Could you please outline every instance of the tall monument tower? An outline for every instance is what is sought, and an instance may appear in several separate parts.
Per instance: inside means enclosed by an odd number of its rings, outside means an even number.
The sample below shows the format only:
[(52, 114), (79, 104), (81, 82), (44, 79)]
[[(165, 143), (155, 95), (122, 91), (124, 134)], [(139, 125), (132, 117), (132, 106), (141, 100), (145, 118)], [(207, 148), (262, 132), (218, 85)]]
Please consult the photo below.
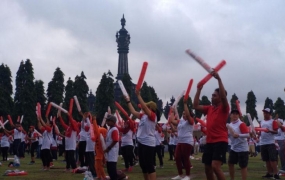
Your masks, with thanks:
[(123, 14), (123, 16), (121, 20), (121, 24), (122, 28), (116, 33), (117, 50), (117, 51), (119, 55), (118, 68), (118, 73), (116, 78), (117, 80), (121, 80), (125, 73), (129, 74), (128, 69), (128, 56), (130, 40), (130, 35), (126, 29), (125, 28), (126, 21)]

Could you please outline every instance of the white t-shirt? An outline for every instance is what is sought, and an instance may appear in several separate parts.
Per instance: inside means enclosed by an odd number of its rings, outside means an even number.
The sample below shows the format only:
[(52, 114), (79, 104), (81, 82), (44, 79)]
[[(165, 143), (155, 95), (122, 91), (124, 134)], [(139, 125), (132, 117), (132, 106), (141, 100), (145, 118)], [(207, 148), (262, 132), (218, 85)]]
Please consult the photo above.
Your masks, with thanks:
[(90, 126), (90, 123), (87, 122), (90, 122), (89, 118), (86, 118), (86, 123), (84, 119), (83, 121), (82, 119), (81, 124), (80, 134), (79, 132), (80, 137), (79, 141), (86, 141), (87, 139), (88, 133), (89, 132), (85, 131), (85, 126)]
[[(65, 136), (65, 150), (76, 150), (76, 146), (77, 132), (72, 130), (71, 135), (70, 137)], [(69, 128), (71, 128), (70, 126)]]
[(141, 117), (139, 124), (138, 130), (137, 133), (137, 139), (139, 143), (149, 146), (154, 147), (156, 146), (156, 142), (154, 134), (155, 134), (155, 127), (157, 119), (155, 116), (155, 121), (150, 120), (148, 116), (149, 115), (143, 114)]
[(9, 139), (5, 134), (4, 134), (1, 139), (1, 147), (9, 147), (10, 145), (8, 138)]
[[(107, 161), (110, 162), (117, 162), (118, 158), (119, 147), (119, 143), (117, 142), (110, 150), (107, 154)], [(109, 130), (107, 134), (106, 141), (106, 147), (109, 147), (112, 143), (113, 142), (112, 137), (112, 133), (113, 131), (117, 131), (119, 134), (119, 132), (117, 128), (118, 127), (113, 127), (110, 129)]]
[[(262, 131), (261, 133), (260, 140), (260, 145), (274, 144), (275, 142), (274, 135), (275, 137), (275, 135), (271, 133), (267, 133)], [(274, 120), (272, 119), (270, 120), (262, 120), (260, 124), (261, 124), (261, 128), (268, 128), (269, 130), (273, 130), (273, 122)]]
[(188, 121), (183, 119), (182, 117), (179, 122), (177, 127), (178, 135), (178, 143), (184, 143), (189, 144), (193, 146), (194, 142), (193, 135), (193, 125), (191, 125)]
[[(231, 150), (235, 151), (236, 152), (247, 152), (249, 149), (248, 145), (247, 138), (243, 138), (241, 137), (235, 138), (231, 135), (229, 134), (231, 133), (227, 133), (230, 135), (231, 143)], [(236, 134), (242, 134), (241, 129), (240, 131), (240, 126), (243, 122), (242, 121), (238, 119), (237, 121), (233, 122), (232, 122), (228, 125), (233, 129)]]
[(42, 134), (43, 138), (41, 149), (41, 150), (46, 149), (50, 149), (50, 147), (52, 143), (50, 135), (47, 131), (46, 129)]
[(122, 133), (121, 142), (121, 147), (129, 145), (133, 146), (133, 132), (134, 131), (130, 130), (125, 134)]
[(12, 130), (14, 131), (13, 136), (14, 134), (14, 140), (19, 139), (23, 138), (22, 137), (22, 132), (17, 130), (17, 129)]

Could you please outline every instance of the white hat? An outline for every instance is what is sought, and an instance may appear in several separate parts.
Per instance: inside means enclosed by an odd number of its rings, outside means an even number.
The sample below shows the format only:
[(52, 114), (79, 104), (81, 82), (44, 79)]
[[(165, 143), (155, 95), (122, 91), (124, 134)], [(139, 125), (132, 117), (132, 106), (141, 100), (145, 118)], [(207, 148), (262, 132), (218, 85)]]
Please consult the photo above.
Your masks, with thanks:
[(269, 113), (272, 111), (268, 108), (266, 108), (261, 111)]

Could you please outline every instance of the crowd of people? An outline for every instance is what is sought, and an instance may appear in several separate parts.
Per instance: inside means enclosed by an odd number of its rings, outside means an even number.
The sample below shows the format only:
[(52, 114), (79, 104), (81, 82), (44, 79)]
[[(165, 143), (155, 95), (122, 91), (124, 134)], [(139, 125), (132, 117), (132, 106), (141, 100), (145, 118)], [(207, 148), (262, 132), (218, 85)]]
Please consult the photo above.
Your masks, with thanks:
[[(65, 171), (75, 172), (84, 168), (92, 173), (92, 178), (118, 180), (117, 165), (119, 154), (124, 158), (124, 172), (132, 172), (134, 164), (139, 163), (143, 178), (147, 180), (157, 180), (156, 168), (164, 168), (164, 144), (168, 144), (169, 158), (175, 162), (178, 174), (171, 179), (190, 180), (191, 168), (191, 158), (193, 154), (203, 153), (202, 161), (207, 179), (212, 180), (217, 179), (224, 180), (225, 176), (221, 168), (222, 164), (228, 164), (230, 179), (235, 179), (235, 172), (234, 165), (238, 164), (241, 171), (241, 176), (243, 180), (247, 178), (247, 168), (249, 156), (256, 156), (260, 151), (262, 159), (266, 164), (267, 171), (263, 178), (280, 179), (278, 172), (285, 173), (284, 139), (285, 141), (283, 122), (277, 115), (273, 120), (269, 107), (263, 110), (264, 118), (260, 123), (260, 127), (266, 130), (257, 132), (247, 127), (240, 117), (240, 111), (236, 109), (230, 109), (227, 99), (227, 93), (217, 72), (213, 71), (212, 76), (218, 80), (218, 88), (214, 90), (211, 100), (213, 104), (206, 106), (199, 105), (199, 99), (203, 86), (198, 86), (194, 99), (193, 108), (207, 116), (206, 126), (201, 128), (204, 136), (198, 137), (193, 135), (196, 116), (187, 105), (187, 99), (182, 100), (185, 107), (181, 118), (172, 106), (167, 123), (163, 125), (158, 124), (161, 116), (154, 101), (146, 102), (142, 99), (139, 89), (135, 91), (141, 108), (140, 112), (135, 110), (128, 96), (124, 97), (132, 115), (139, 119), (139, 124), (130, 118), (124, 117), (125, 121), (119, 121), (117, 117), (111, 114), (106, 117), (106, 125), (101, 127), (97, 125), (96, 116), (89, 113), (79, 113), (82, 117), (81, 121), (74, 120), (71, 114), (67, 112), (66, 121), (60, 114), (52, 119), (37, 117), (37, 123), (30, 126), (28, 131), (24, 130), (20, 123), (10, 120), (11, 130), (1, 128), (1, 143), (2, 161), (7, 161), (9, 151), (16, 158), (24, 157), (27, 149), (31, 157), (30, 165), (35, 164), (35, 158), (41, 158), (43, 170), (48, 170), (53, 165), (53, 161), (58, 159), (57, 155), (64, 156), (66, 163)], [(277, 169), (278, 154), (281, 162), (281, 170)], [(58, 119), (61, 129), (54, 122)], [(106, 165), (108, 176), (103, 169)], [(231, 122), (227, 124), (229, 113)], [(227, 161), (226, 152), (230, 152)], [(65, 130), (60, 133), (59, 129)]]

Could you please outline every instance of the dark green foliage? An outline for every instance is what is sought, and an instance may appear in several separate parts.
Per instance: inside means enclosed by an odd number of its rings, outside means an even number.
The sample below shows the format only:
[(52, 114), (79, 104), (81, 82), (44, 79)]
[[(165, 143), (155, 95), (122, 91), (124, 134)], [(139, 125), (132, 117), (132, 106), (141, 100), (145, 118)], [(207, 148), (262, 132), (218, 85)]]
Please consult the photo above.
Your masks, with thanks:
[(103, 118), (106, 111), (107, 113), (108, 107), (109, 105), (111, 109), (115, 109), (114, 106), (114, 85), (113, 83), (114, 81), (112, 77), (113, 77), (111, 72), (110, 71), (106, 74), (105, 72), (103, 75), (100, 82), (98, 87), (96, 93), (95, 110), (97, 118), (97, 121), (100, 125)]
[[(54, 73), (54, 75), (51, 81), (48, 83), (47, 94), (48, 103), (51, 102), (53, 102), (59, 105), (59, 104), (63, 102), (63, 95), (65, 86), (64, 85), (64, 74), (59, 67), (57, 67)], [(53, 116), (55, 116), (57, 112), (58, 111), (54, 108), (52, 108), (50, 114), (48, 115)]]
[(232, 95), (232, 97), (230, 101), (231, 105), (230, 103), (231, 107), (231, 110), (236, 109), (237, 109), (236, 102), (237, 99), (238, 101), (238, 98), (235, 93)]
[(271, 114), (273, 111), (273, 107), (274, 109), (273, 104), (273, 103), (272, 99), (271, 99), (267, 97), (265, 101), (264, 108), (265, 109), (266, 108), (270, 108)]
[(34, 76), (33, 67), (31, 62), (28, 58), (25, 62), (21, 61), (20, 66), (17, 72), (16, 81), (16, 89), (14, 103), (15, 101), (14, 108), (14, 114), (13, 118), (15, 123), (16, 116), (20, 116), (24, 114), (23, 127), (26, 128), (30, 125), (35, 125), (37, 121), (35, 112), (36, 100), (36, 96), (34, 80)]
[(274, 114), (278, 114), (279, 116), (279, 118), (284, 119), (285, 119), (285, 109), (284, 102), (279, 96), (274, 104), (274, 108), (275, 110)]
[[(83, 71), (82, 71), (80, 76), (76, 76), (75, 79), (73, 86), (74, 94), (75, 95), (76, 95), (80, 104), (81, 110), (83, 113), (89, 111), (88, 108), (87, 97), (89, 90), (89, 88), (85, 80), (86, 79), (87, 79)], [(76, 106), (74, 102), (73, 111), (73, 115), (74, 119), (81, 120), (82, 117), (79, 114), (78, 109), (77, 111)]]
[(36, 80), (35, 83), (35, 88), (36, 98), (36, 102), (39, 102), (41, 105), (41, 114), (43, 115), (45, 113), (46, 99), (47, 101), (45, 94), (44, 86), (44, 82), (41, 80)]
[(12, 97), (13, 91), (12, 83), (11, 74), (10, 68), (2, 63), (0, 66), (0, 116), (7, 116), (7, 114), (11, 114), (13, 109), (13, 101)]
[[(182, 97), (178, 103), (178, 107), (177, 108), (179, 116), (180, 117), (181, 117), (184, 110), (184, 106), (183, 99), (185, 97)], [(187, 103), (189, 111), (192, 111), (193, 105), (191, 97), (188, 97), (188, 102)]]
[(247, 95), (246, 106), (246, 113), (249, 113), (251, 116), (253, 120), (254, 118), (258, 119), (257, 112), (255, 108), (256, 108), (256, 98), (253, 92), (254, 91), (250, 91)]

